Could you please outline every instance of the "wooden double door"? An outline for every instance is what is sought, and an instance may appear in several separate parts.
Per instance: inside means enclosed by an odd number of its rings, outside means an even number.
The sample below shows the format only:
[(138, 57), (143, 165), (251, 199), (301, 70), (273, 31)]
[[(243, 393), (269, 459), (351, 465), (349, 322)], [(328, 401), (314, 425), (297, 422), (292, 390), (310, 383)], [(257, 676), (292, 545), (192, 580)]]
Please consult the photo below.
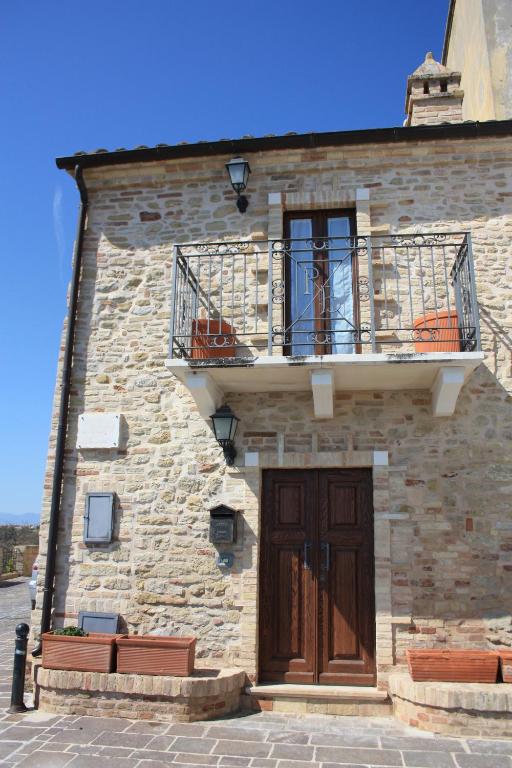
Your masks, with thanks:
[(370, 686), (375, 684), (375, 623), (372, 482), (371, 471), (362, 469), (338, 470), (267, 470), (263, 478), (261, 554), (260, 559), (260, 638), (259, 681)]

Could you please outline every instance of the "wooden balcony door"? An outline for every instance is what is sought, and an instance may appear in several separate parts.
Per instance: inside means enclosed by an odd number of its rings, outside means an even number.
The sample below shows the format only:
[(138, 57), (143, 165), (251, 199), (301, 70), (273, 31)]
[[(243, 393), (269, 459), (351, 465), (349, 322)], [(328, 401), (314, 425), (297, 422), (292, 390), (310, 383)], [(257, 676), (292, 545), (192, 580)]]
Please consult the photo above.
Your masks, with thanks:
[(260, 653), (259, 676), (261, 681), (319, 684), (375, 685), (375, 630), (372, 484), (371, 470), (323, 470), (267, 470), (263, 477), (261, 553), (260, 560)]

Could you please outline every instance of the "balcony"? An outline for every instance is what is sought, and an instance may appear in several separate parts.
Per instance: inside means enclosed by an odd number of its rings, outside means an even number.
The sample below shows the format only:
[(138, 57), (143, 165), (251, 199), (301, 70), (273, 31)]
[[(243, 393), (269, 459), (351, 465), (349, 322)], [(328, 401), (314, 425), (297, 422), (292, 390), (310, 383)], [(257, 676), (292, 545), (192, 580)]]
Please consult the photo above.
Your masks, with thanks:
[(316, 418), (332, 417), (335, 390), (431, 389), (434, 416), (452, 415), (461, 387), (482, 360), (470, 233), (430, 234), (313, 238), (188, 244), (175, 246), (172, 281), (169, 369), (190, 389), (203, 416), (207, 417), (227, 392), (292, 391), (312, 390)]

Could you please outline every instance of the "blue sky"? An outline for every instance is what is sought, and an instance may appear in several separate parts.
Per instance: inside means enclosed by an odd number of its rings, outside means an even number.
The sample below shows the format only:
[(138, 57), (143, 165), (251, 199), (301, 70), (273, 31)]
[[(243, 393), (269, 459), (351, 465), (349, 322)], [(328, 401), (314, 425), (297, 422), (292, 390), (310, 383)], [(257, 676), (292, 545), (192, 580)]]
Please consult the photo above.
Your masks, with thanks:
[(448, 0), (432, 0), (426, 5), (415, 0), (247, 0), (59, 0), (27, 0), (3, 4), (0, 31), (0, 144), (2, 155), (0, 178), (0, 231), (2, 332), (0, 465), (1, 475), (0, 516), (39, 513), (60, 331), (64, 314), (78, 199), (72, 180), (55, 166), (53, 158), (83, 149), (127, 147), (271, 133), (319, 131), (402, 125), (406, 77), (420, 64), (429, 49), (440, 59)]

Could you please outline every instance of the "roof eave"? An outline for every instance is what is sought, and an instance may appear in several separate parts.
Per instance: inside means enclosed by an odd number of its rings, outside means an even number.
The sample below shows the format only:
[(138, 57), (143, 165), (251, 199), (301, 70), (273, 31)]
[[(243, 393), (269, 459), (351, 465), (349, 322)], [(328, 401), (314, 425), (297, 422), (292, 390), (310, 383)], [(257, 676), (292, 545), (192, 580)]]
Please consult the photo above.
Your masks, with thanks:
[(191, 158), (292, 149), (308, 149), (363, 144), (371, 144), (465, 138), (477, 138), (483, 136), (497, 136), (512, 135), (512, 120), (496, 121), (452, 123), (424, 126), (383, 128), (333, 132), (300, 134), (208, 142), (152, 147), (118, 151), (81, 154), (56, 158), (56, 164), (59, 169), (72, 170), (78, 165), (85, 168), (135, 163), (155, 162), (161, 160)]

